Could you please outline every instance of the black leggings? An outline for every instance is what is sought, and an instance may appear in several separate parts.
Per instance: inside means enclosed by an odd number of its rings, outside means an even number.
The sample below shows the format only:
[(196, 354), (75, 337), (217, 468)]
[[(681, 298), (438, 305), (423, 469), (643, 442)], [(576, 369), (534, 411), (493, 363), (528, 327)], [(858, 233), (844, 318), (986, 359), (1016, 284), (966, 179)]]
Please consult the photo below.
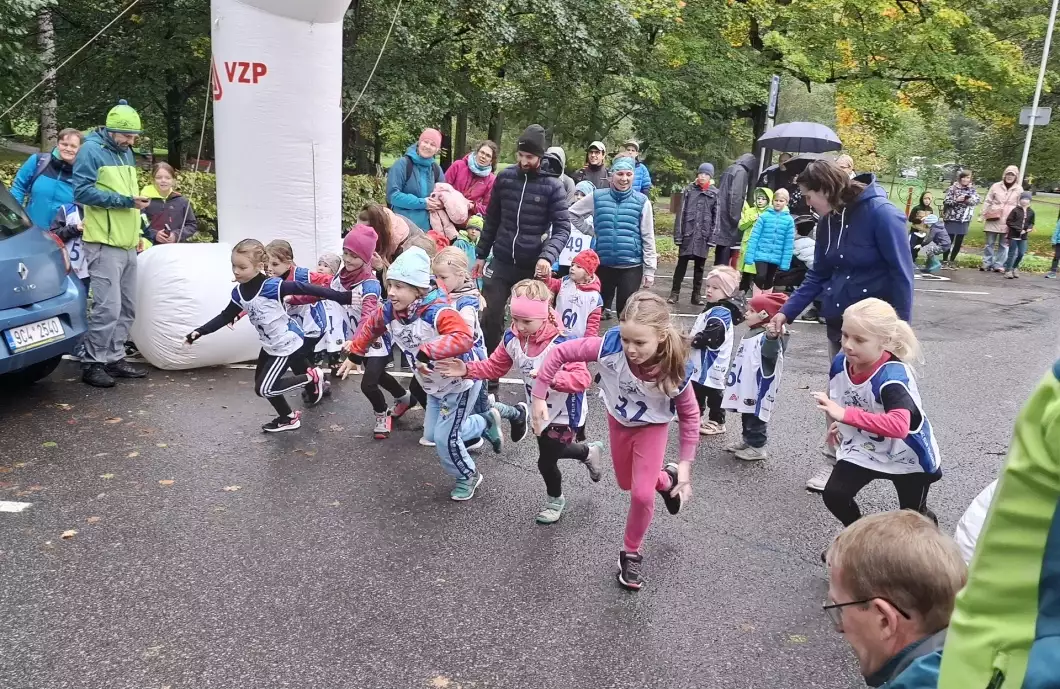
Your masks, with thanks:
[(930, 517), (937, 525), (937, 519), (934, 514), (927, 506), (927, 497), (930, 485), (941, 477), (941, 474), (926, 474), (921, 472), (906, 474), (890, 474), (873, 470), (840, 459), (835, 465), (823, 492), (823, 501), (830, 512), (847, 527), (861, 517), (861, 512), (854, 498), (867, 484), (876, 479), (887, 480), (893, 484), (897, 493), (900, 509), (910, 509)]
[(1050, 268), (1050, 272), (1056, 273), (1060, 264), (1060, 244), (1056, 244), (1054, 247), (1054, 256)]
[(297, 353), (297, 356), (290, 359), (290, 367), (292, 371), (298, 374), (305, 374), (308, 368), (310, 368), (315, 357), (315, 349), (322, 336), (312, 337), (305, 337), (302, 346)]
[(693, 296), (698, 295), (700, 290), (705, 270), (706, 257), (690, 256), (680, 256), (674, 270), (671, 293), (676, 295), (680, 292), (689, 261), (692, 261), (694, 265), (693, 271), (692, 292)]
[[(958, 255), (963, 242), (964, 236), (963, 234), (957, 235), (949, 233), (952, 245), (952, 251), (948, 260), (952, 261), (956, 261)], [(943, 258), (946, 258), (944, 253)]]
[(427, 395), (423, 388), (415, 377), (413, 377), (409, 387), (409, 392), (411, 393), (413, 400), (419, 404), (425, 411), (427, 407)]
[(406, 389), (384, 368), (391, 359), (385, 356), (373, 356), (364, 358), (364, 372), (361, 383), (361, 391), (370, 402), (376, 414), (386, 413), (388, 407), (379, 385), (396, 398), (406, 395)]
[[(310, 380), (304, 372), (308, 367), (302, 348), (288, 356), (278, 356), (267, 354), (263, 348), (259, 353), (255, 374), (255, 391), (258, 396), (266, 398), (281, 417), (288, 417), (293, 413), (283, 394), (304, 387)], [(289, 368), (304, 373), (282, 377)]]
[(741, 272), (741, 279), (739, 289), (741, 293), (745, 292), (750, 289), (753, 281), (757, 274), (753, 273)]
[(715, 246), (715, 256), (714, 265), (716, 266), (728, 264), (733, 252), (733, 248), (729, 247)]
[(708, 419), (719, 424), (724, 424), (726, 416), (725, 412), (722, 408), (723, 394), (723, 390), (709, 387), (692, 381), (694, 393), (698, 404), (701, 416), (706, 412), (708, 415)]
[(769, 290), (773, 288), (775, 283), (777, 272), (780, 266), (768, 262), (758, 261), (755, 263), (756, 269), (756, 273), (754, 278), (754, 282), (757, 287), (762, 290)]
[(620, 316), (630, 296), (640, 289), (643, 275), (643, 266), (613, 267), (600, 265), (596, 273), (601, 281), (601, 295), (605, 309), (610, 307), (612, 299), (616, 299), (615, 310), (616, 314)]
[(573, 442), (575, 433), (569, 426), (554, 424), (546, 428), (544, 433), (537, 437), (539, 451), (538, 468), (546, 486), (546, 491), (549, 497), (556, 498), (562, 496), (562, 478), (558, 463), (559, 459), (574, 459), (584, 463), (588, 456), (588, 445)]

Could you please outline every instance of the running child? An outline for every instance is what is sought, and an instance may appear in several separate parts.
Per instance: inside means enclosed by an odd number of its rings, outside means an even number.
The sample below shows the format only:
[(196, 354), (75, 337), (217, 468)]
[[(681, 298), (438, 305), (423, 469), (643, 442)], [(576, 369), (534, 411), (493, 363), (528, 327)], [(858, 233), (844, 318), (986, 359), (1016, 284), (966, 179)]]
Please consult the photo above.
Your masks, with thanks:
[(745, 300), (739, 289), (740, 276), (736, 270), (728, 266), (719, 266), (711, 270), (706, 279), (706, 306), (693, 325), (690, 332), (691, 342), (689, 361), (692, 371), (692, 384), (701, 417), (707, 413), (707, 418), (701, 421), (699, 431), (700, 435), (709, 436), (725, 433), (725, 412), (722, 405), (726, 376), (730, 366), (734, 337), (734, 327), (744, 320)]
[(586, 249), (572, 257), (567, 276), (560, 278), (549, 277), (546, 282), (550, 291), (556, 295), (556, 310), (561, 316), (562, 327), (567, 334), (575, 338), (598, 336), (603, 304), (601, 293), (601, 283), (596, 274), (600, 264), (599, 256), (593, 249)]
[[(698, 440), (698, 412), (689, 380), (687, 343), (671, 321), (669, 310), (663, 298), (645, 290), (632, 295), (619, 320), (619, 324), (600, 337), (576, 339), (556, 346), (546, 357), (533, 388), (533, 420), (536, 434), (543, 433), (551, 421), (547, 395), (564, 363), (598, 361), (602, 397), (607, 407), (610, 448), (618, 487), (630, 493), (631, 501), (625, 529), (624, 545), (620, 552), (618, 580), (623, 587), (635, 591), (643, 586), (641, 545), (652, 520), (656, 492), (660, 493), (669, 512), (676, 515), (691, 495), (691, 467)], [(680, 429), (679, 464), (664, 465), (668, 431), (676, 412)]]
[[(480, 380), (498, 379), (514, 367), (518, 369), (524, 382), (528, 401), (538, 372), (547, 354), (556, 346), (574, 338), (560, 331), (557, 313), (550, 308), (551, 294), (543, 282), (529, 279), (518, 282), (513, 288), (510, 304), (513, 325), (504, 335), (502, 343), (486, 361), (463, 362), (455, 359), (438, 362), (437, 369), (445, 375)], [(580, 444), (574, 442), (576, 429), (583, 425), (586, 414), (586, 391), (591, 384), (591, 376), (583, 363), (572, 363), (564, 366), (557, 374), (546, 395), (549, 415), (547, 428), (537, 437), (539, 450), (538, 468), (545, 482), (547, 498), (545, 505), (535, 518), (538, 524), (553, 524), (561, 518), (567, 501), (562, 490), (562, 476), (558, 465), (559, 459), (575, 459), (586, 466), (593, 482), (601, 480), (599, 466), (603, 443)], [(501, 417), (508, 419), (512, 427), (512, 440), (518, 442), (527, 433), (528, 403), (521, 402), (513, 407), (500, 403), (493, 404), (494, 422), (488, 432), (496, 436)]]
[(471, 360), (474, 343), (473, 332), (450, 302), (444, 290), (431, 288), (430, 260), (423, 249), (413, 246), (398, 256), (387, 272), (388, 299), (370, 318), (363, 319), (356, 334), (346, 346), (350, 356), (340, 369), (340, 376), (350, 364), (358, 361), (368, 352), (371, 344), (389, 331), (393, 341), (403, 352), (408, 363), (414, 367), (414, 377), (428, 396), (424, 425), (424, 439), (434, 443), (443, 468), (456, 482), (449, 496), (456, 501), (470, 500), (483, 479), (468, 451), (465, 442), (481, 437), (495, 420), (491, 413), (475, 414), (469, 412), (481, 385), (478, 381), (446, 378), (433, 369), (433, 361), (457, 357), (466, 362)]
[(723, 448), (725, 452), (734, 453), (735, 458), (747, 461), (759, 461), (769, 458), (764, 448), (767, 441), (767, 427), (775, 404), (783, 369), (783, 358), (788, 338), (786, 332), (773, 332), (767, 328), (770, 319), (778, 313), (787, 300), (787, 295), (780, 293), (761, 293), (750, 300), (745, 316), (749, 329), (742, 339), (726, 377), (723, 408), (740, 413), (742, 422), (742, 439)]
[[(279, 416), (262, 426), (264, 432), (281, 432), (300, 428), (301, 412), (293, 412), (284, 396), (288, 392), (301, 388), (310, 388), (315, 396), (311, 403), (319, 402), (325, 391), (324, 371), (311, 367), (305, 360), (304, 335), (298, 323), (288, 315), (284, 302), (285, 298), (295, 295), (307, 295), (348, 305), (351, 296), (349, 292), (340, 292), (305, 282), (290, 281), (265, 275), (266, 248), (256, 239), (244, 239), (232, 251), (232, 271), (238, 285), (232, 290), (229, 303), (219, 315), (186, 335), (186, 343), (192, 344), (201, 337), (237, 320), (243, 312), (255, 328), (262, 343), (255, 372), (255, 393), (269, 401)], [(282, 377), (290, 367), (297, 375)]]
[(889, 480), (896, 489), (900, 509), (913, 509), (938, 522), (927, 504), (928, 487), (942, 477), (939, 450), (909, 362), (919, 359), (920, 346), (909, 324), (899, 318), (891, 305), (875, 297), (852, 304), (843, 314), (842, 347), (831, 367), (828, 393), (813, 393), (818, 405), (833, 421), (830, 430), (830, 441), (836, 448), (837, 462), (823, 492), (824, 505), (846, 526), (860, 518), (861, 512), (854, 498), (863, 487), (875, 479)]
[[(343, 358), (342, 353), (342, 344), (351, 337), (346, 322), (345, 310), (342, 306), (330, 301), (323, 301), (325, 321), (322, 336), (316, 347), (317, 360), (330, 369), (332, 375), (336, 374)], [(327, 252), (319, 256), (315, 272), (324, 275), (330, 276), (333, 280), (342, 267), (342, 259), (336, 254)]]

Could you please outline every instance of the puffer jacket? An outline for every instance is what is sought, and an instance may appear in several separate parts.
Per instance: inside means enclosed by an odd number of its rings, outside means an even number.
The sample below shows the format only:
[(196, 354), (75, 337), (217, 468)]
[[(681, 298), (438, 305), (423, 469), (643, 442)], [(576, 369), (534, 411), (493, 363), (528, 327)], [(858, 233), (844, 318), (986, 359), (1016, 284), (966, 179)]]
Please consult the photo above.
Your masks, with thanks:
[(1019, 199), (1024, 190), (1019, 181), (1019, 167), (1010, 164), (1003, 173), (1015, 173), (1017, 181), (1010, 187), (1006, 187), (1003, 180), (994, 183), (990, 188), (986, 197), (981, 211), (984, 218), (988, 215), (995, 215), (1000, 210), (1000, 217), (986, 220), (984, 228), (984, 232), (1007, 233), (1005, 222), (1009, 213), (1018, 205)]
[(523, 268), (533, 268), (540, 258), (554, 264), (570, 235), (570, 223), (567, 209), (566, 192), (558, 177), (547, 175), (537, 171), (524, 172), (515, 164), (498, 173), (480, 239), (476, 248), (476, 256), (484, 261), (492, 252), (496, 260)]
[(647, 195), (653, 187), (653, 184), (648, 166), (638, 160), (635, 164), (635, 169), (633, 185), (632, 187), (634, 191)]
[(424, 230), (430, 230), (430, 221), (426, 206), (426, 200), (430, 195), (436, 183), (444, 179), (441, 169), (433, 159), (425, 159), (419, 156), (415, 142), (407, 150), (405, 155), (397, 160), (389, 169), (386, 182), (386, 198), (389, 205), (395, 212), (407, 218)]
[(681, 213), (675, 218), (674, 241), (680, 248), (679, 255), (705, 258), (709, 251), (709, 241), (717, 221), (718, 207), (718, 197), (716, 188), (712, 185), (705, 190), (695, 183), (691, 183), (684, 191), (682, 197)]
[(642, 214), (647, 197), (637, 191), (618, 192), (612, 189), (595, 190), (593, 198), (594, 214), (593, 226), (596, 238), (596, 251), (603, 266), (614, 267), (637, 266), (643, 263), (643, 244), (640, 227)]
[(776, 265), (785, 271), (789, 269), (793, 252), (795, 231), (794, 221), (787, 207), (778, 212), (773, 206), (763, 211), (753, 227), (744, 260), (744, 264), (753, 264), (760, 261)]

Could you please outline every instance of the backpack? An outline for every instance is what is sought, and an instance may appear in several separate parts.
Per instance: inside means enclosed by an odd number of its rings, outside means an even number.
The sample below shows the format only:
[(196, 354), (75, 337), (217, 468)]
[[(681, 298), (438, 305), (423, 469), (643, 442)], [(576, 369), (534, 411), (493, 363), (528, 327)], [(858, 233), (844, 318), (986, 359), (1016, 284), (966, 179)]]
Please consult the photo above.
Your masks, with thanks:
[[(413, 174), (415, 164), (410, 155), (404, 155), (403, 158), (406, 162), (407, 167), (406, 172), (406, 178), (410, 178)], [(438, 163), (433, 163), (432, 168), (434, 175), (434, 182), (437, 183), (444, 181), (444, 176)]]

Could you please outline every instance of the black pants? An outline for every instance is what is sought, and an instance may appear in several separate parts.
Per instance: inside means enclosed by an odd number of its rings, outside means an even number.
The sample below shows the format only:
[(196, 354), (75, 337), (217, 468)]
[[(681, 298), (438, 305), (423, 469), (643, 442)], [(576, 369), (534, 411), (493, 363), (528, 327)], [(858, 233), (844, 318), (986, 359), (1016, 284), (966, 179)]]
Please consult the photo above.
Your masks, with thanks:
[(689, 261), (692, 261), (694, 265), (692, 287), (692, 296), (699, 296), (705, 269), (706, 257), (692, 256), (680, 256), (674, 270), (671, 293), (675, 295), (679, 295), (686, 272)]
[(847, 527), (861, 517), (860, 509), (854, 499), (858, 492), (873, 480), (879, 479), (891, 481), (897, 493), (900, 509), (911, 509), (927, 516), (937, 523), (937, 518), (927, 507), (927, 497), (930, 484), (938, 480), (942, 474), (913, 473), (909, 474), (890, 474), (873, 470), (840, 459), (835, 465), (823, 492), (823, 501), (830, 512)]
[(369, 401), (377, 414), (386, 412), (388, 407), (385, 398), (380, 389), (380, 385), (396, 398), (406, 395), (406, 389), (384, 368), (391, 359), (385, 356), (373, 356), (364, 358), (364, 372), (361, 383), (361, 391)]
[(742, 420), (743, 441), (748, 445), (755, 448), (760, 448), (764, 447), (767, 441), (767, 423), (763, 421), (753, 414), (747, 413), (741, 414)]
[(546, 491), (549, 497), (556, 498), (562, 496), (562, 478), (558, 463), (559, 459), (573, 459), (584, 462), (588, 456), (588, 446), (580, 443), (574, 443), (574, 431), (568, 426), (555, 424), (550, 426), (537, 438), (539, 449), (538, 469), (546, 485)]
[(692, 381), (693, 388), (700, 412), (701, 417), (704, 413), (708, 413), (708, 419), (722, 425), (725, 421), (726, 415), (721, 406), (723, 399), (723, 390), (712, 388), (694, 381)]
[(613, 298), (615, 301), (615, 310), (617, 314), (621, 314), (630, 296), (640, 289), (643, 277), (643, 266), (614, 267), (601, 265), (597, 270), (597, 274), (601, 281), (601, 294), (603, 302), (605, 308), (609, 308)]
[(753, 281), (756, 276), (754, 273), (741, 272), (741, 279), (739, 287), (740, 292), (745, 292), (750, 289)]
[(534, 267), (524, 268), (502, 262), (494, 258), (486, 269), (489, 275), (484, 277), (482, 295), (486, 302), (486, 307), (481, 316), (481, 325), (488, 353), (492, 353), (500, 343), (503, 335), (505, 318), (505, 310), (512, 288), (517, 282), (534, 277)]
[(292, 356), (290, 360), (290, 367), (293, 372), (297, 374), (305, 374), (315, 358), (315, 349), (320, 340), (322, 335), (314, 337), (305, 337), (302, 346), (297, 353), (297, 356)]
[(715, 266), (728, 264), (732, 254), (732, 247), (715, 246), (715, 257), (714, 264)]
[(769, 290), (773, 288), (775, 283), (777, 272), (779, 268), (776, 264), (760, 261), (755, 262), (756, 271), (754, 282), (757, 287), (762, 290)]
[[(950, 234), (949, 235), (952, 245), (952, 250), (948, 260), (952, 261), (956, 261), (958, 255), (965, 235), (961, 234), (960, 235)], [(942, 258), (946, 258), (945, 253)]]
[(1056, 273), (1060, 264), (1060, 244), (1056, 244), (1054, 247), (1054, 256), (1051, 265), (1050, 272)]
[[(276, 356), (268, 354), (263, 348), (259, 353), (255, 374), (255, 391), (258, 396), (266, 398), (281, 417), (289, 417), (293, 411), (283, 395), (288, 392), (304, 387), (310, 380), (304, 373), (308, 367), (302, 348), (289, 356)], [(288, 368), (304, 372), (300, 374), (283, 377)]]
[(427, 407), (427, 397), (426, 393), (416, 378), (413, 377), (409, 387), (409, 392), (411, 393), (413, 400), (419, 404), (425, 411)]

